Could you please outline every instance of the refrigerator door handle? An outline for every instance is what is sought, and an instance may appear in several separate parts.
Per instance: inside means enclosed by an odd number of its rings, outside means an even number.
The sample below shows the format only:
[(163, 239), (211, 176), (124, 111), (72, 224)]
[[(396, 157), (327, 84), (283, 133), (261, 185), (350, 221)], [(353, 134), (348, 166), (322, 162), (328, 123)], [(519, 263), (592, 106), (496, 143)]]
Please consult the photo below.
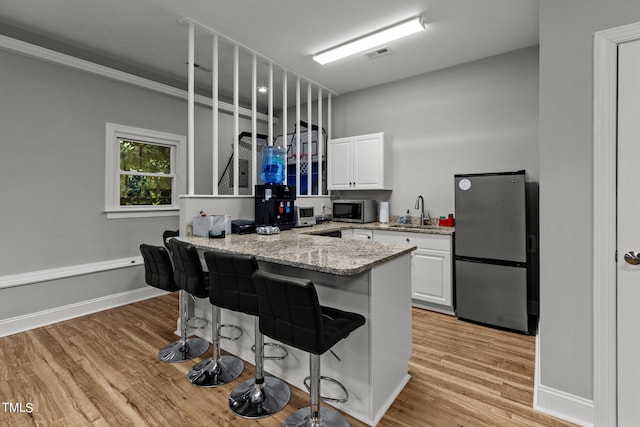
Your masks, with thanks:
[(456, 261), (475, 263), (484, 264), (497, 265), (526, 268), (528, 263), (524, 262), (503, 260), (490, 259), (470, 257), (458, 255), (454, 257)]

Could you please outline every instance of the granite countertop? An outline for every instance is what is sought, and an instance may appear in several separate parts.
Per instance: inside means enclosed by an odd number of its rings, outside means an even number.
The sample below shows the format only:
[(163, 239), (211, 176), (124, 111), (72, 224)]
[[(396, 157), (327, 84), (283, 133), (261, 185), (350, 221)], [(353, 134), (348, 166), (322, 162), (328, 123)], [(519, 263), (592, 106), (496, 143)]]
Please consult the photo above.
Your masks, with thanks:
[(354, 275), (370, 269), (375, 266), (417, 249), (415, 245), (385, 244), (373, 242), (367, 242), (311, 235), (311, 231), (324, 232), (348, 228), (354, 228), (352, 224), (348, 227), (334, 228), (321, 224), (319, 228), (299, 229), (284, 231), (279, 234), (269, 235), (249, 234), (243, 235), (233, 234), (221, 239), (204, 237), (188, 236), (182, 239), (203, 250), (214, 249), (232, 253), (245, 254), (255, 256), (257, 260), (333, 274), (342, 275)]

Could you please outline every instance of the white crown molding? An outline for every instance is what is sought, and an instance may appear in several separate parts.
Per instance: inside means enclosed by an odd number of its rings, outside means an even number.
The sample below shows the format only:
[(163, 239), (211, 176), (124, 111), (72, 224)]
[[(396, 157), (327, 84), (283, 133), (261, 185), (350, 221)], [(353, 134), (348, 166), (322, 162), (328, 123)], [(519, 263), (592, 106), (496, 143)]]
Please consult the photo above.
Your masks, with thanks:
[(124, 268), (143, 265), (143, 260), (141, 256), (132, 257), (89, 263), (29, 272), (0, 276), (0, 289), (8, 288), (27, 285), (61, 279)]
[[(187, 91), (111, 68), (55, 51), (9, 37), (0, 34), (0, 48), (9, 51), (55, 64), (103, 77), (168, 95), (174, 97), (187, 100), (189, 95)], [(213, 109), (213, 99), (199, 95), (195, 95), (195, 102)], [(234, 106), (229, 103), (218, 101), (219, 110), (229, 113), (234, 113)], [(239, 108), (239, 114), (246, 118), (252, 118), (252, 110), (244, 108)], [(268, 115), (261, 113), (256, 113), (257, 120), (268, 123)]]

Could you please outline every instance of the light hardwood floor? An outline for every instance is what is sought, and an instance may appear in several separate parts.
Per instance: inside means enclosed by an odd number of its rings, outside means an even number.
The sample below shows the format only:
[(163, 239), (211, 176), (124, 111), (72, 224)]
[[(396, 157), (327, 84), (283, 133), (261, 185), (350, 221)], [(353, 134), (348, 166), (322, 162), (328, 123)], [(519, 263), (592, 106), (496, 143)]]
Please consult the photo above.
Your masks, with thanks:
[[(181, 425), (204, 426), (279, 426), (288, 415), (297, 409), (308, 405), (308, 394), (292, 387), (292, 399), (284, 410), (272, 417), (255, 421), (238, 418), (227, 407), (227, 396), (238, 381), (215, 389), (204, 389), (192, 386), (185, 377), (195, 361), (173, 364), (162, 363), (156, 360), (157, 349), (176, 338), (173, 333), (178, 312), (177, 295), (167, 295), (44, 327), (0, 339), (0, 401), (20, 404), (23, 410), (28, 411), (27, 403), (31, 404), (33, 412), (11, 412), (8, 405), (0, 405), (0, 426), (174, 426)], [(413, 356), (408, 367), (411, 379), (379, 425), (412, 427), (421, 426), (568, 426), (572, 425), (532, 410), (534, 353), (534, 338), (482, 327), (457, 320), (453, 317), (413, 308)], [(253, 366), (247, 364), (239, 382), (254, 376)], [(365, 426), (361, 422), (348, 417), (352, 426)]]

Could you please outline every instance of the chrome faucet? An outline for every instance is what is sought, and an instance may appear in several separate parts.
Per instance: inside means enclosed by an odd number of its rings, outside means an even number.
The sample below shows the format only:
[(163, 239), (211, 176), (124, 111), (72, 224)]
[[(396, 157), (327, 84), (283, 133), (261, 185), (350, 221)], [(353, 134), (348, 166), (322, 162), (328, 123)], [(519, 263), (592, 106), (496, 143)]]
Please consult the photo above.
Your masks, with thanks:
[(424, 201), (423, 196), (419, 195), (416, 200), (415, 207), (416, 211), (420, 209), (420, 203), (422, 200), (421, 209), (420, 221), (419, 225), (425, 225), (425, 219), (430, 221), (430, 217), (428, 213), (425, 216), (424, 207)]

